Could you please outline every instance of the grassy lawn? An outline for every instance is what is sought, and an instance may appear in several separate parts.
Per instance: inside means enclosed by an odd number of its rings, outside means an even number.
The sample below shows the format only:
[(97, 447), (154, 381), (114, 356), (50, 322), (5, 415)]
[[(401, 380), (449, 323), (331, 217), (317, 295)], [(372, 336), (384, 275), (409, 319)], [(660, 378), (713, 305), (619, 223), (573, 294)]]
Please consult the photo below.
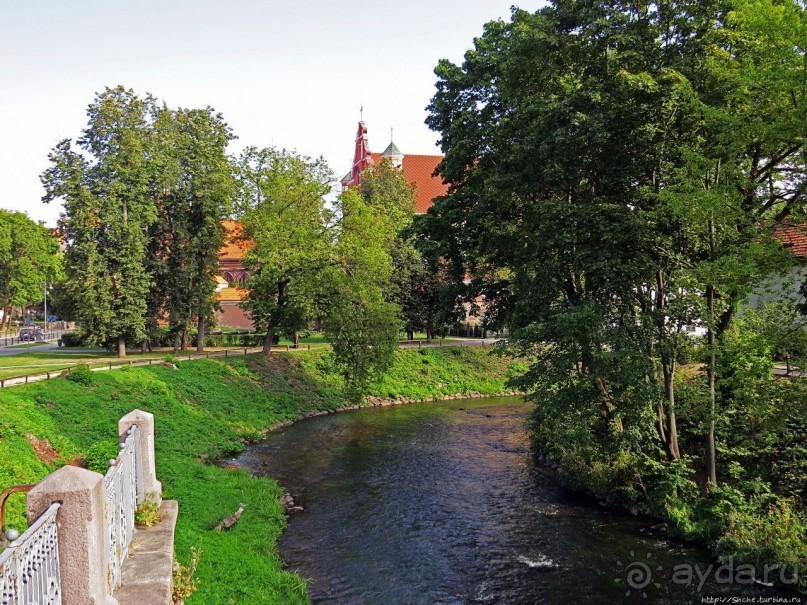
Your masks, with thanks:
[(0, 378), (5, 378), (63, 370), (78, 364), (85, 363), (94, 366), (111, 362), (115, 364), (127, 364), (130, 360), (134, 362), (149, 359), (163, 359), (168, 352), (162, 351), (144, 355), (138, 353), (128, 353), (126, 360), (119, 360), (116, 356), (106, 352), (92, 352), (80, 349), (58, 349), (53, 351), (22, 353), (16, 355), (0, 356)]

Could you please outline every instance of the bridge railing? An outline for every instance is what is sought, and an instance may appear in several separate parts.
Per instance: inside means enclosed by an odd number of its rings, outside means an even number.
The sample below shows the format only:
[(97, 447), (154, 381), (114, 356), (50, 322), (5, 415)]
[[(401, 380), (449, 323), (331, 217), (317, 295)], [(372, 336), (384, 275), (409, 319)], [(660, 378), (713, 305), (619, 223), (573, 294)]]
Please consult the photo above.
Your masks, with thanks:
[(10, 543), (0, 555), (0, 605), (21, 605), (28, 604), (49, 605), (61, 605), (62, 601), (58, 530), (56, 521), (57, 513), (61, 505), (57, 501), (48, 507), (20, 537)]
[(120, 449), (105, 475), (71, 465), (62, 466), (27, 491), (26, 506), (30, 528), (0, 554), (0, 605), (59, 605), (63, 602), (74, 604), (107, 604), (115, 602), (112, 595), (121, 584), (122, 569), (135, 533), (135, 514), (138, 504), (152, 499), (159, 506), (161, 502), (162, 487), (156, 476), (154, 453), (154, 416), (138, 409), (119, 419), (118, 430)]
[(140, 428), (135, 425), (128, 429), (117, 459), (113, 461), (104, 479), (103, 485), (107, 503), (107, 522), (105, 538), (109, 555), (107, 579), (110, 593), (120, 586), (122, 565), (128, 553), (135, 529), (135, 512), (138, 504), (143, 501), (144, 497), (140, 444)]

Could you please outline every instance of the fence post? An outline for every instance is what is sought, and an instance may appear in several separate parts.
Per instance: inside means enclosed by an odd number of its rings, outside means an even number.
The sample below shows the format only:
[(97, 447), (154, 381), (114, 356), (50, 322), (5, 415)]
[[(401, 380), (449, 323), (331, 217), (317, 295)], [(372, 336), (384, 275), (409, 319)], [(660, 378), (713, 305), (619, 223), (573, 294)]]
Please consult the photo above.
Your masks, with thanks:
[(94, 603), (98, 605), (117, 605), (117, 601), (109, 593), (107, 585), (107, 574), (110, 556), (106, 547), (109, 532), (102, 475), (79, 467), (67, 465), (50, 474), (27, 494), (27, 514), (29, 523), (33, 523), (53, 502), (60, 501), (61, 505), (57, 513), (58, 537), (62, 600), (65, 605)]
[[(143, 486), (144, 497), (152, 496), (159, 505), (162, 495), (161, 483), (156, 478), (154, 447), (154, 415), (136, 408), (121, 418), (118, 427), (120, 436), (124, 439), (130, 427), (137, 425), (140, 432), (140, 463)], [(138, 493), (140, 489), (138, 485)]]

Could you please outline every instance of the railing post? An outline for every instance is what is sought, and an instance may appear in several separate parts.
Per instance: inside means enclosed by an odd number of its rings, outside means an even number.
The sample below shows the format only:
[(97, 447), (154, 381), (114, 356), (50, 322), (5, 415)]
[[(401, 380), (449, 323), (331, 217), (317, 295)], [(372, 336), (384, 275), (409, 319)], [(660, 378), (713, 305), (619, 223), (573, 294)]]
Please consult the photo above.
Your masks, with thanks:
[(110, 555), (106, 551), (107, 535), (109, 531), (104, 499), (103, 476), (98, 473), (73, 466), (67, 465), (50, 474), (27, 494), (27, 514), (29, 523), (33, 523), (54, 501), (62, 502), (57, 514), (58, 542), (63, 605), (117, 605), (117, 600), (112, 597), (108, 589), (106, 579)]
[[(150, 413), (136, 409), (119, 419), (119, 435), (122, 441), (126, 438), (128, 429), (136, 425), (139, 429), (139, 438), (140, 442), (139, 451), (139, 474), (138, 483), (142, 480), (142, 491), (144, 498), (153, 497), (159, 506), (162, 495), (161, 483), (157, 480), (156, 475), (154, 445), (154, 416)], [(140, 497), (141, 489), (138, 484), (138, 500)]]

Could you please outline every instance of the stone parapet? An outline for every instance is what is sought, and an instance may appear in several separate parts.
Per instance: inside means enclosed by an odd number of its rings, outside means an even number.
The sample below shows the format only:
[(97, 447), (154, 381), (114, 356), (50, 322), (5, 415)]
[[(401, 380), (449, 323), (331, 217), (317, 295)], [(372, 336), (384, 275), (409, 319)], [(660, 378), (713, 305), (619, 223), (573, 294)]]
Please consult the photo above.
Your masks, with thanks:
[(130, 556), (125, 560), (122, 570), (122, 586), (114, 593), (119, 605), (172, 605), (172, 576), (174, 552), (174, 534), (178, 510), (178, 502), (171, 500), (164, 500), (160, 509), (160, 522), (151, 527), (138, 529), (130, 549)]

